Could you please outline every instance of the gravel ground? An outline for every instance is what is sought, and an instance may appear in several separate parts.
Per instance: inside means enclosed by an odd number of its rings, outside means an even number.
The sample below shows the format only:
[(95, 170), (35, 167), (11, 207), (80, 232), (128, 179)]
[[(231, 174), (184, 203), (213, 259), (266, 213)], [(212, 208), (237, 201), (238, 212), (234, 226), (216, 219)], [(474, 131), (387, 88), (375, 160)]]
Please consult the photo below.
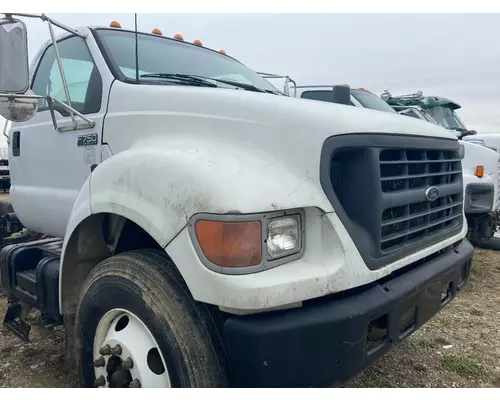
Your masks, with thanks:
[[(370, 368), (349, 383), (347, 387), (500, 387), (500, 290), (500, 253), (478, 249), (475, 253), (472, 275), (468, 288), (464, 291), (438, 315), (408, 339)], [(64, 348), (64, 336), (61, 326), (49, 328), (34, 324), (30, 335), (31, 343), (24, 344), (1, 326), (0, 331), (0, 387), (77, 387), (78, 383), (75, 371), (65, 369), (63, 360)], [(0, 314), (3, 319), (6, 306), (6, 299), (0, 292)]]

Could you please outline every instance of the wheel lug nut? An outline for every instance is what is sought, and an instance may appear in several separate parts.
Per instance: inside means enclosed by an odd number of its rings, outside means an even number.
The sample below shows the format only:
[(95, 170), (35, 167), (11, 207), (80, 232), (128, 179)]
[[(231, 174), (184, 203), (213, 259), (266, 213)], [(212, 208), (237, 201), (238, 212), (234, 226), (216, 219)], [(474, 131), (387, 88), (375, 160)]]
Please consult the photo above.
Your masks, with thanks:
[(103, 375), (99, 376), (95, 381), (95, 387), (100, 387), (105, 385), (106, 383), (106, 381)]
[(141, 384), (140, 382), (137, 378), (135, 379), (129, 384), (129, 388), (141, 388)]
[(100, 367), (104, 367), (105, 365), (105, 360), (102, 356), (95, 360), (94, 361), (94, 367), (98, 368)]
[(132, 359), (129, 357), (123, 361), (123, 368), (125, 369), (129, 369), (133, 368), (134, 364)]
[(118, 344), (111, 349), (111, 354), (115, 356), (118, 356), (122, 354), (122, 349), (120, 345)]
[(106, 345), (102, 347), (99, 351), (99, 352), (102, 356), (107, 355), (109, 355), (111, 351), (111, 348), (109, 344), (106, 344)]

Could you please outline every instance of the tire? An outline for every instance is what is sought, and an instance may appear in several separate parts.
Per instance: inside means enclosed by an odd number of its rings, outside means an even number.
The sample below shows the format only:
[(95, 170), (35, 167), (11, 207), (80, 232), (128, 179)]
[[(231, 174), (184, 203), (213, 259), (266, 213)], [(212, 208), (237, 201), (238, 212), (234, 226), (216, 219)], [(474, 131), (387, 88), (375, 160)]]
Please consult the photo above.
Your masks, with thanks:
[(94, 359), (94, 339), (99, 322), (105, 314), (115, 309), (123, 309), (137, 316), (155, 339), (165, 363), (171, 387), (226, 387), (228, 383), (225, 352), (220, 333), (222, 322), (217, 310), (210, 306), (195, 301), (172, 261), (162, 252), (146, 249), (124, 253), (108, 258), (100, 263), (88, 274), (81, 292), (75, 323), (75, 348), (77, 365), (81, 387), (94, 387), (96, 376), (93, 363)]

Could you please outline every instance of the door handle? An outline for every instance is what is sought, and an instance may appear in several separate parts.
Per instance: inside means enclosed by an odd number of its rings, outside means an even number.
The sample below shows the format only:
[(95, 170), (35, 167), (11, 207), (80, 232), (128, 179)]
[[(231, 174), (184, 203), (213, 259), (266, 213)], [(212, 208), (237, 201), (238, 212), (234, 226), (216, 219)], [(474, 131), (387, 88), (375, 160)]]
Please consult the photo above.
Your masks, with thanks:
[(20, 131), (15, 131), (13, 132), (12, 143), (12, 152), (14, 157), (20, 156)]

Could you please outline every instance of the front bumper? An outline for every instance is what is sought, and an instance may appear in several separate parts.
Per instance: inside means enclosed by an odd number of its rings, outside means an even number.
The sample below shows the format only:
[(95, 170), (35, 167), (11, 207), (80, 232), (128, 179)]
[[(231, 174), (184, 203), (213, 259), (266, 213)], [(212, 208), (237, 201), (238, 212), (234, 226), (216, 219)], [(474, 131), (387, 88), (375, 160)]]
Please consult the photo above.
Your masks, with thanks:
[[(434, 257), (398, 276), (357, 292), (330, 296), (307, 302), (300, 308), (246, 316), (230, 316), (224, 324), (224, 334), (231, 367), (233, 385), (239, 387), (319, 387), (342, 384), (362, 371), (383, 355), (396, 343), (406, 338), (445, 306), (468, 281), (472, 259), (473, 248), (465, 238), (457, 247)], [(448, 288), (446, 298), (442, 296), (443, 287)]]
[(466, 215), (471, 214), (478, 214), (491, 213), (493, 209), (494, 203), (494, 184), (485, 184), (471, 183), (466, 186), (464, 204), (464, 211)]

